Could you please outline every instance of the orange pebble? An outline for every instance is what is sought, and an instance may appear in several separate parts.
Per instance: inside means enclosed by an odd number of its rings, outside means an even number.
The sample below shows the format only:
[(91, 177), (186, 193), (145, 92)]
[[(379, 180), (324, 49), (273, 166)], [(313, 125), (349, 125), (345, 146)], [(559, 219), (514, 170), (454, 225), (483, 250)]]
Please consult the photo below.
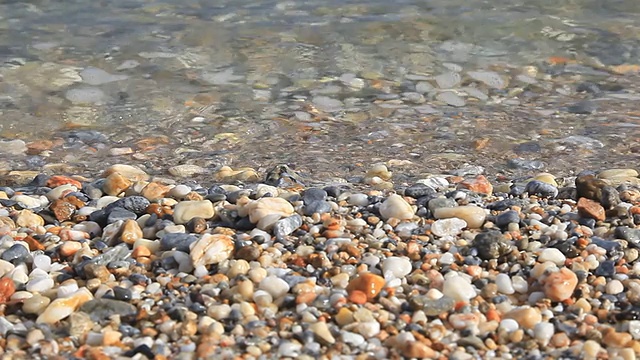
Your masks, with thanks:
[(82, 188), (82, 184), (78, 181), (69, 177), (65, 176), (56, 175), (51, 177), (47, 180), (46, 185), (47, 187), (54, 188), (62, 185), (69, 184), (74, 186), (80, 189)]
[(498, 311), (497, 310), (492, 308), (487, 311), (486, 316), (487, 321), (491, 321), (496, 320), (494, 321), (500, 322), (501, 321), (501, 317)]
[(381, 291), (385, 284), (385, 280), (380, 276), (375, 274), (369, 273), (362, 273), (352, 280), (347, 287), (347, 292), (359, 291), (363, 292), (367, 296), (367, 300), (371, 300), (375, 298)]
[(349, 295), (348, 297), (349, 301), (350, 301), (355, 304), (365, 304), (367, 301), (367, 296), (363, 291), (357, 290), (353, 290)]
[(1, 279), (0, 280), (0, 304), (2, 303), (6, 303), (15, 292), (16, 290), (14, 281), (10, 278), (3, 278)]
[(151, 251), (145, 246), (142, 245), (135, 248), (132, 253), (132, 257), (134, 258), (143, 257), (147, 257), (151, 255)]

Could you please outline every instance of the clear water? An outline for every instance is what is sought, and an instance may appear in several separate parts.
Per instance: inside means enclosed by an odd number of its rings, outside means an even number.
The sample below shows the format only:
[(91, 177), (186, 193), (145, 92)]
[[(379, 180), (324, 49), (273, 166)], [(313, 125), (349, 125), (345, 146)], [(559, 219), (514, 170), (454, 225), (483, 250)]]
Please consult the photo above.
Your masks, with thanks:
[[(215, 6), (206, 1), (75, 1), (5, 1), (0, 4), (0, 137), (5, 140), (21, 139), (28, 143), (54, 139), (49, 151), (3, 156), (2, 171), (52, 169), (56, 163), (69, 165), (64, 171), (89, 174), (107, 163), (136, 163), (159, 175), (172, 165), (190, 163), (212, 169), (223, 164), (261, 168), (287, 162), (317, 177), (347, 176), (374, 161), (411, 160), (402, 170), (409, 176), (449, 170), (467, 164), (486, 166), (489, 172), (528, 173), (540, 170), (507, 166), (512, 158), (544, 162), (544, 170), (565, 174), (585, 169), (637, 165), (640, 110), (637, 106), (637, 77), (633, 66), (640, 63), (640, 1), (506, 1), (437, 0), (433, 1), (217, 1)], [(455, 92), (469, 85), (487, 96), (484, 100), (463, 94), (465, 105), (456, 108), (438, 99), (439, 90), (425, 93), (417, 102), (410, 99), (420, 81), (438, 87), (433, 77), (452, 71), (461, 74), (461, 83), (454, 86)], [(468, 78), (468, 71), (487, 70), (498, 74), (507, 84), (498, 90)], [(91, 86), (80, 74), (88, 68), (98, 68), (123, 79)], [(103, 97), (98, 102), (74, 103), (68, 94), (76, 90), (98, 89)], [(576, 114), (566, 109), (585, 99), (597, 109), (587, 114)], [(336, 107), (322, 108), (323, 97), (340, 101)], [(580, 92), (580, 86), (595, 84), (600, 91)], [(540, 145), (532, 151), (517, 146), (528, 141)], [(565, 141), (570, 136), (587, 137), (575, 144)], [(428, 104), (434, 111), (419, 110)]]

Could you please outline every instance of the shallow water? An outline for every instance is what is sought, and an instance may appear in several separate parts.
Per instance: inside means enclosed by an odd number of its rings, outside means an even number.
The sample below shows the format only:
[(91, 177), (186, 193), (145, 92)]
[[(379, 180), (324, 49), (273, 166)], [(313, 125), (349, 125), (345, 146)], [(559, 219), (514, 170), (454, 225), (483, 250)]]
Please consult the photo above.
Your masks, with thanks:
[[(398, 168), (409, 177), (452, 170), (467, 164), (484, 166), (488, 172), (523, 175), (544, 170), (566, 175), (586, 168), (635, 167), (638, 161), (640, 116), (637, 72), (640, 61), (640, 4), (636, 1), (469, 1), (465, 0), (409, 1), (298, 1), (284, 2), (220, 1), (214, 6), (204, 1), (4, 1), (0, 6), (0, 135), (4, 140), (21, 139), (31, 145), (47, 138), (55, 141), (25, 154), (3, 150), (2, 170), (40, 170), (87, 174), (110, 163), (136, 163), (161, 176), (169, 166), (183, 163), (196, 164), (212, 170), (222, 165), (249, 166), (264, 169), (278, 163), (290, 163), (314, 178), (355, 175), (372, 162), (410, 160)], [(478, 80), (473, 72), (483, 71), (488, 80)]]

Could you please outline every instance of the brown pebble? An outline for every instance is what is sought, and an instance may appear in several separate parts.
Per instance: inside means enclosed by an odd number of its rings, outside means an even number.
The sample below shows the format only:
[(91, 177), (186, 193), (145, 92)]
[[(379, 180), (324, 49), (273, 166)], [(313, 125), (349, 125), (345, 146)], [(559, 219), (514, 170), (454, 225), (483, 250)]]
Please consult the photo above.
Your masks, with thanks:
[(577, 193), (577, 198), (585, 198), (597, 201), (601, 199), (602, 192), (602, 188), (608, 184), (602, 180), (597, 179), (594, 175), (583, 175), (576, 178), (575, 182)]
[(74, 213), (76, 209), (74, 205), (68, 202), (64, 199), (58, 199), (52, 202), (49, 209), (51, 210), (58, 221), (65, 221), (70, 219)]
[(241, 248), (236, 252), (235, 257), (236, 259), (240, 259), (248, 261), (253, 261), (257, 260), (260, 256), (262, 252), (262, 249), (256, 246), (249, 245)]
[(15, 284), (13, 280), (10, 278), (6, 277), (1, 279), (0, 280), (0, 304), (6, 303), (15, 292), (16, 290)]
[(113, 196), (117, 196), (126, 190), (132, 183), (131, 181), (123, 176), (119, 173), (116, 172), (111, 174), (106, 178), (102, 188), (104, 192), (108, 195)]
[(109, 280), (111, 274), (105, 265), (89, 264), (84, 267), (84, 270), (87, 278), (96, 278), (103, 282), (105, 282)]
[(151, 253), (150, 249), (143, 245), (139, 245), (141, 246), (137, 246), (133, 251), (131, 256), (134, 258), (144, 257), (148, 257), (152, 254)]
[(605, 214), (605, 210), (602, 205), (592, 200), (583, 197), (578, 201), (577, 206), (578, 212), (581, 217), (592, 218), (596, 220), (601, 221), (605, 220), (606, 216)]
[(607, 328), (602, 331), (603, 337), (603, 343), (610, 347), (616, 347), (620, 348), (625, 347), (632, 342), (633, 338), (631, 334), (624, 332), (618, 332), (611, 328)]
[(62, 185), (69, 184), (74, 186), (79, 189), (82, 189), (82, 184), (78, 181), (72, 178), (65, 176), (56, 175), (49, 178), (46, 183), (46, 186), (50, 188), (55, 188)]

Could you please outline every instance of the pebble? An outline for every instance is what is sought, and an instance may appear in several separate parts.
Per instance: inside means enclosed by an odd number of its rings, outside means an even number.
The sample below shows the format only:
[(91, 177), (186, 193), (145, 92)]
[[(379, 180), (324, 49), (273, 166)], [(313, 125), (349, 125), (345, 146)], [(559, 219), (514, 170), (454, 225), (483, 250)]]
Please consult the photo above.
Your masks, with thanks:
[(466, 105), (466, 101), (455, 93), (451, 91), (442, 91), (444, 92), (439, 92), (436, 96), (436, 100), (446, 103), (448, 105), (455, 107), (462, 107)]
[(442, 292), (444, 295), (457, 301), (469, 302), (473, 298), (477, 296), (476, 291), (473, 285), (461, 276), (452, 276), (445, 279)]
[(558, 271), (553, 272), (544, 279), (544, 286), (545, 296), (546, 296), (553, 301), (563, 301), (569, 299), (572, 295), (577, 285), (578, 279), (574, 272), (566, 268), (563, 268)]
[(450, 218), (448, 219), (441, 219), (434, 222), (431, 226), (431, 232), (435, 235), (439, 237), (451, 236), (455, 236), (461, 233), (463, 229), (467, 227), (467, 224), (465, 220), (458, 218)]
[(598, 221), (602, 221), (605, 220), (606, 216), (604, 207), (598, 203), (592, 200), (582, 197), (578, 202), (577, 206), (579, 215), (588, 218), (592, 218)]
[[(640, 331), (632, 310), (620, 312), (620, 298), (632, 304), (640, 292), (634, 276), (640, 269), (635, 264), (640, 236), (634, 220), (636, 198), (629, 196), (633, 185), (609, 185), (638, 173), (625, 168), (577, 177), (573, 196), (558, 196), (558, 182), (566, 187), (567, 179), (543, 173), (529, 179), (496, 177), (496, 194), (479, 166), (465, 165), (451, 171), (452, 176), (428, 175), (418, 182), (386, 167), (411, 166), (396, 160), (370, 167), (365, 176), (336, 185), (305, 188), (297, 179), (280, 188), (277, 179), (294, 172), (286, 166), (269, 173), (270, 184), (239, 182), (234, 185), (219, 184), (206, 188), (187, 178), (180, 183), (154, 177), (137, 168), (115, 164), (97, 180), (74, 177), (40, 177), (27, 187), (0, 188), (0, 301), (5, 313), (0, 319), (0, 333), (6, 334), (5, 354), (19, 348), (14, 342), (34, 343), (41, 353), (57, 343), (59, 356), (121, 356), (171, 356), (174, 345), (185, 358), (206, 354), (260, 357), (270, 352), (310, 359), (331, 350), (334, 357), (365, 351), (375, 357), (499, 357), (525, 348), (529, 354), (557, 356), (560, 350), (596, 358), (609, 351), (619, 357), (626, 346), (633, 350)], [(248, 175), (256, 182), (262, 181), (256, 170), (221, 168), (224, 181)], [(61, 331), (79, 341), (67, 344), (48, 333)], [(526, 191), (516, 196), (506, 195), (512, 183)], [(417, 100), (409, 83), (402, 101)], [(587, 206), (603, 207), (594, 214)], [(34, 322), (48, 326), (28, 327)], [(256, 341), (273, 337), (273, 342)]]
[(215, 210), (212, 202), (208, 200), (202, 200), (200, 201), (182, 201), (175, 205), (173, 215), (173, 219), (176, 224), (186, 224), (195, 217), (199, 217), (205, 219), (209, 219), (215, 216)]
[(480, 228), (484, 223), (486, 218), (486, 214), (485, 210), (479, 207), (470, 205), (468, 206), (460, 206), (448, 208), (438, 208), (434, 210), (434, 215), (437, 219), (441, 219), (456, 218), (464, 220), (469, 228)]
[(403, 257), (397, 257), (393, 256), (387, 258), (382, 261), (382, 266), (381, 266), (383, 274), (387, 277), (389, 275), (395, 278), (401, 279), (410, 274), (412, 270), (412, 266), (411, 262), (409, 258)]
[(481, 259), (486, 260), (496, 259), (511, 252), (512, 248), (504, 239), (501, 233), (497, 231), (486, 231), (476, 235), (473, 241), (473, 245)]
[(610, 281), (606, 284), (605, 291), (606, 293), (612, 295), (616, 295), (622, 293), (624, 290), (624, 285), (619, 280), (615, 279)]
[(468, 179), (464, 180), (458, 184), (458, 189), (467, 189), (474, 192), (487, 195), (491, 195), (493, 191), (493, 185), (488, 181), (484, 175), (479, 175), (473, 179)]
[(259, 284), (258, 288), (265, 291), (270, 294), (273, 299), (280, 299), (289, 292), (290, 288), (289, 284), (285, 280), (273, 275), (271, 275), (264, 278)]
[(559, 266), (565, 265), (566, 258), (564, 254), (559, 250), (555, 248), (547, 248), (542, 251), (538, 257), (538, 261), (542, 263), (549, 261)]
[(555, 332), (555, 328), (553, 324), (548, 322), (541, 322), (534, 325), (534, 336), (536, 340), (544, 346), (548, 344)]
[(513, 286), (511, 278), (506, 274), (497, 274), (495, 282), (496, 284), (499, 292), (506, 295), (511, 295), (515, 293), (515, 290)]
[(247, 214), (251, 223), (256, 224), (268, 216), (287, 217), (294, 213), (294, 207), (286, 199), (280, 198), (262, 198), (251, 202), (250, 202), (243, 207), (241, 214)]
[(507, 312), (504, 316), (505, 319), (512, 319), (516, 321), (519, 326), (525, 329), (534, 329), (536, 325), (542, 321), (542, 316), (539, 310), (535, 308), (524, 306), (525, 307), (520, 307)]
[(557, 187), (549, 183), (538, 180), (534, 180), (529, 182), (528, 182), (525, 188), (525, 192), (529, 193), (531, 195), (537, 195), (543, 197), (550, 198), (554, 198), (558, 195), (558, 191)]
[(347, 287), (347, 291), (352, 294), (355, 292), (359, 292), (363, 293), (368, 301), (372, 300), (381, 292), (385, 282), (384, 278), (378, 275), (370, 273), (362, 273), (357, 276), (350, 281)]
[(399, 195), (395, 194), (390, 196), (381, 204), (379, 209), (381, 217), (386, 220), (391, 218), (395, 218), (401, 220), (405, 220), (412, 219), (415, 212), (411, 205), (403, 198)]

